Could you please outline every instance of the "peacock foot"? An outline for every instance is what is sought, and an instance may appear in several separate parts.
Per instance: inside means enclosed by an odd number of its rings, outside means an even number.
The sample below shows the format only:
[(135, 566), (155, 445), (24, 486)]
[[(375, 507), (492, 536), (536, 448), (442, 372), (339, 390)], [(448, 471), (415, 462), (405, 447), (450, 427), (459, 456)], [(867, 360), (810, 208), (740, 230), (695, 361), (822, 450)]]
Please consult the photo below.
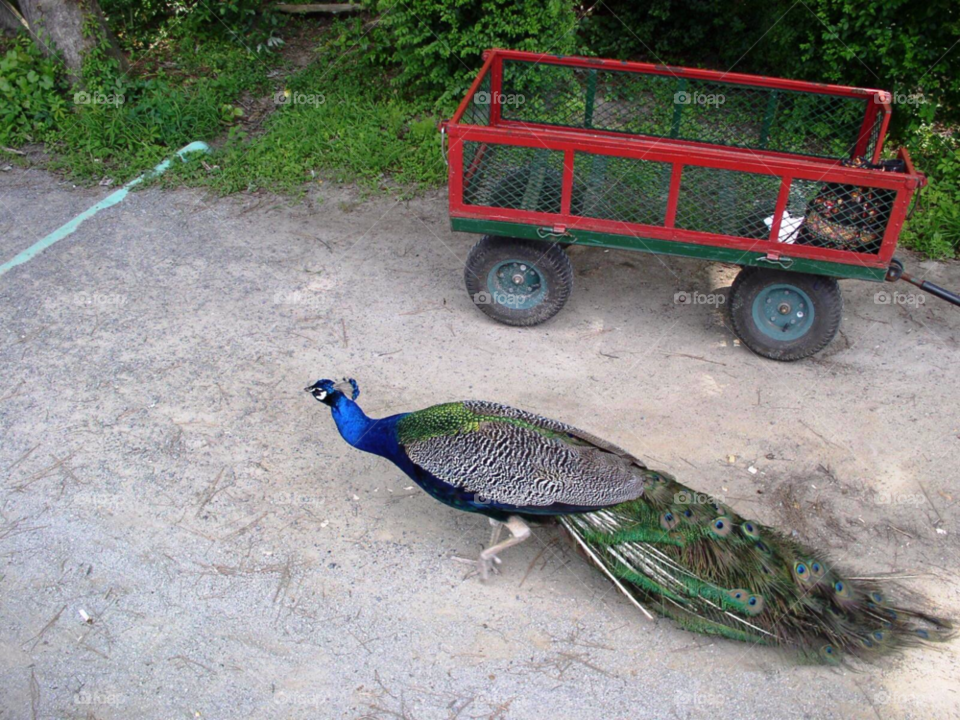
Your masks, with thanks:
[[(530, 537), (531, 532), (529, 527), (519, 516), (510, 516), (506, 522), (501, 522), (491, 518), (490, 522), (493, 527), (489, 546), (481, 552), (477, 559), (471, 559), (456, 557), (452, 559), (461, 562), (466, 562), (474, 565), (475, 569), (466, 575), (464, 580), (478, 573), (482, 581), (488, 580), (491, 573), (499, 573), (498, 567), (502, 562), (498, 555), (500, 551), (524, 541)], [(511, 532), (511, 537), (502, 542), (497, 542), (504, 526)]]
[(471, 570), (464, 576), (464, 580), (471, 578), (475, 575), (479, 575), (482, 581), (487, 581), (491, 574), (499, 574), (500, 572), (498, 565), (502, 564), (502, 560), (495, 555), (485, 557), (482, 552), (479, 557), (473, 558), (453, 557), (452, 559), (457, 562), (468, 564), (473, 566)]

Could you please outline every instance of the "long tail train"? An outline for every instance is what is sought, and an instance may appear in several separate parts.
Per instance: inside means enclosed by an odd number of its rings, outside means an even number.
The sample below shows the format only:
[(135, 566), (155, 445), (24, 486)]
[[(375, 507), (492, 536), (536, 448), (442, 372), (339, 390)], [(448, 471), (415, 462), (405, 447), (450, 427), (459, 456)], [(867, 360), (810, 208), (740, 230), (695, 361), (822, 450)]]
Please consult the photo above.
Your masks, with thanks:
[(892, 602), (878, 583), (852, 579), (819, 552), (794, 541), (774, 529), (741, 517), (722, 504), (693, 492), (666, 474), (647, 470), (642, 498), (595, 512), (562, 516), (560, 522), (584, 552), (636, 605), (670, 617), (689, 630), (743, 641), (793, 648), (803, 656), (820, 662), (836, 663), (847, 655), (869, 660), (910, 645), (949, 640), (953, 635), (953, 622)]

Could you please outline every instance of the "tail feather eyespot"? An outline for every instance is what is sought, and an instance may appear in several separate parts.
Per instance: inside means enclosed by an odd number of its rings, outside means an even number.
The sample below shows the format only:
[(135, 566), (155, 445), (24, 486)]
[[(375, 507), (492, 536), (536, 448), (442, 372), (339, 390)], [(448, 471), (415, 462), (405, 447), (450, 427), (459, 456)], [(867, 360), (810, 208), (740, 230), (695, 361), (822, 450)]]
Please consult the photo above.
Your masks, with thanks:
[(840, 653), (834, 646), (828, 643), (822, 646), (819, 651), (820, 658), (829, 664), (837, 664), (840, 660)]
[(676, 528), (680, 521), (679, 517), (672, 512), (669, 511), (662, 514), (660, 518), (660, 525), (664, 530), (671, 531)]
[(833, 587), (836, 598), (840, 600), (848, 600), (852, 598), (852, 590), (849, 584), (842, 580), (837, 580)]
[(728, 537), (732, 530), (732, 524), (729, 518), (725, 516), (721, 516), (712, 520), (710, 524), (711, 532), (717, 537)]

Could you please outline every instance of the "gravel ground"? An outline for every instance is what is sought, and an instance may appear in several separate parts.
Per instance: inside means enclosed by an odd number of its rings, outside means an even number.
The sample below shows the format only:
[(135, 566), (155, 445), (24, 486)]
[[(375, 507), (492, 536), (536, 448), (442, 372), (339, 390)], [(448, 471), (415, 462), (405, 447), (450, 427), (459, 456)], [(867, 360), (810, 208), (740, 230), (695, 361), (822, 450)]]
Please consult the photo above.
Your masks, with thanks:
[[(367, 414), (384, 415), (456, 399), (493, 399), (567, 421), (627, 447), (649, 463), (761, 520), (793, 531), (868, 575), (895, 572), (947, 614), (960, 615), (957, 470), (960, 465), (960, 312), (930, 297), (923, 305), (877, 303), (878, 284), (846, 282), (843, 335), (817, 359), (789, 365), (762, 360), (736, 344), (718, 305), (735, 272), (729, 267), (622, 252), (573, 249), (577, 288), (564, 311), (545, 326), (523, 330), (493, 324), (471, 306), (462, 285), (462, 262), (475, 238), (449, 232), (443, 193), (403, 202), (321, 187), (299, 203), (267, 196), (217, 199), (196, 191), (144, 190), (88, 221), (73, 235), (0, 280), (0, 718), (175, 719), (292, 718), (745, 718), (960, 718), (959, 644), (919, 651), (863, 671), (798, 666), (776, 651), (694, 636), (666, 621), (648, 622), (546, 527), (503, 556), (502, 574), (484, 585), (450, 558), (478, 552), (488, 537), (487, 521), (443, 507), (415, 489), (392, 465), (344, 445), (325, 409), (301, 391), (309, 380), (350, 375), (359, 381)], [(79, 190), (35, 169), (0, 173), (0, 259), (5, 261), (107, 193), (101, 188)], [(960, 266), (906, 259), (914, 271), (950, 288), (960, 287)], [(680, 291), (714, 295), (714, 304), (675, 305)]]

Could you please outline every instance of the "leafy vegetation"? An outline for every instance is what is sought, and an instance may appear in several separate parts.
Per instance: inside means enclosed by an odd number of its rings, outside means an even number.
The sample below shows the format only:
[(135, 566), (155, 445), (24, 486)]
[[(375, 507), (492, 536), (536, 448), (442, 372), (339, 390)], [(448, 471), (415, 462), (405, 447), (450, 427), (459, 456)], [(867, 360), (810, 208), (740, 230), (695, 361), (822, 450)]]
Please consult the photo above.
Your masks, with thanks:
[[(646, 60), (877, 87), (895, 92), (894, 122), (888, 147), (904, 144), (931, 182), (904, 233), (904, 243), (936, 258), (960, 254), (960, 75), (956, 58), (960, 56), (960, 8), (953, 0), (808, 0), (798, 6), (784, 0), (746, 0), (733, 4), (707, 0), (615, 0), (579, 5), (563, 0), (523, 3), (506, 0), (362, 0), (369, 13), (344, 23), (287, 17), (266, 8), (262, 0), (101, 0), (101, 6), (131, 65), (122, 70), (101, 37), (100, 47), (85, 58), (81, 85), (70, 86), (58, 60), (45, 57), (23, 36), (0, 47), (0, 146), (46, 143), (53, 165), (79, 179), (127, 179), (189, 141), (203, 139), (219, 146), (214, 155), (178, 166), (164, 181), (206, 185), (224, 194), (261, 188), (297, 193), (317, 179), (352, 180), (369, 187), (414, 188), (444, 183), (436, 121), (449, 116), (479, 67), (485, 48), (501, 47)], [(283, 41), (308, 38), (294, 67)]]
[(398, 68), (395, 84), (433, 95), (439, 105), (459, 100), (468, 88), (481, 64), (483, 50), (496, 47), (563, 54), (570, 54), (576, 47), (576, 17), (573, 4), (564, 0), (546, 0), (542, 2), (518, 2), (507, 0), (371, 0), (367, 3), (380, 14), (376, 61)]
[[(446, 173), (440, 157), (436, 126), (440, 118), (432, 113), (430, 101), (413, 99), (386, 83), (382, 71), (342, 59), (335, 42), (320, 51), (317, 62), (287, 80), (286, 87), (271, 98), (277, 109), (266, 121), (261, 133), (249, 137), (245, 132), (234, 132), (222, 150), (203, 161), (199, 159), (178, 168), (170, 177), (194, 184), (207, 184), (219, 192), (228, 193), (266, 188), (289, 192), (301, 191), (305, 182), (327, 178), (337, 181), (357, 181), (369, 188), (399, 184), (408, 188), (442, 183)], [(341, 37), (339, 28), (332, 37)]]
[(44, 57), (30, 40), (20, 36), (0, 58), (0, 145), (17, 145), (35, 140), (43, 139), (67, 117), (66, 88), (60, 77), (57, 62)]
[(904, 244), (930, 257), (939, 258), (956, 257), (960, 252), (960, 140), (954, 135), (935, 131), (931, 125), (921, 127), (911, 147), (915, 155), (921, 158), (922, 167), (928, 176), (929, 186), (922, 190), (918, 206), (901, 236)]
[(52, 136), (47, 138), (59, 150), (53, 166), (70, 171), (74, 176), (95, 178), (107, 175), (121, 180), (136, 174), (177, 148), (195, 139), (214, 139), (237, 119), (235, 102), (246, 92), (261, 93), (268, 91), (267, 74), (271, 67), (266, 59), (253, 59), (247, 50), (225, 41), (210, 41), (197, 48), (192, 40), (184, 38), (170, 44), (171, 55), (178, 58), (175, 67), (137, 76), (120, 73), (119, 68), (106, 61), (83, 69), (87, 87), (73, 94), (75, 109)]

